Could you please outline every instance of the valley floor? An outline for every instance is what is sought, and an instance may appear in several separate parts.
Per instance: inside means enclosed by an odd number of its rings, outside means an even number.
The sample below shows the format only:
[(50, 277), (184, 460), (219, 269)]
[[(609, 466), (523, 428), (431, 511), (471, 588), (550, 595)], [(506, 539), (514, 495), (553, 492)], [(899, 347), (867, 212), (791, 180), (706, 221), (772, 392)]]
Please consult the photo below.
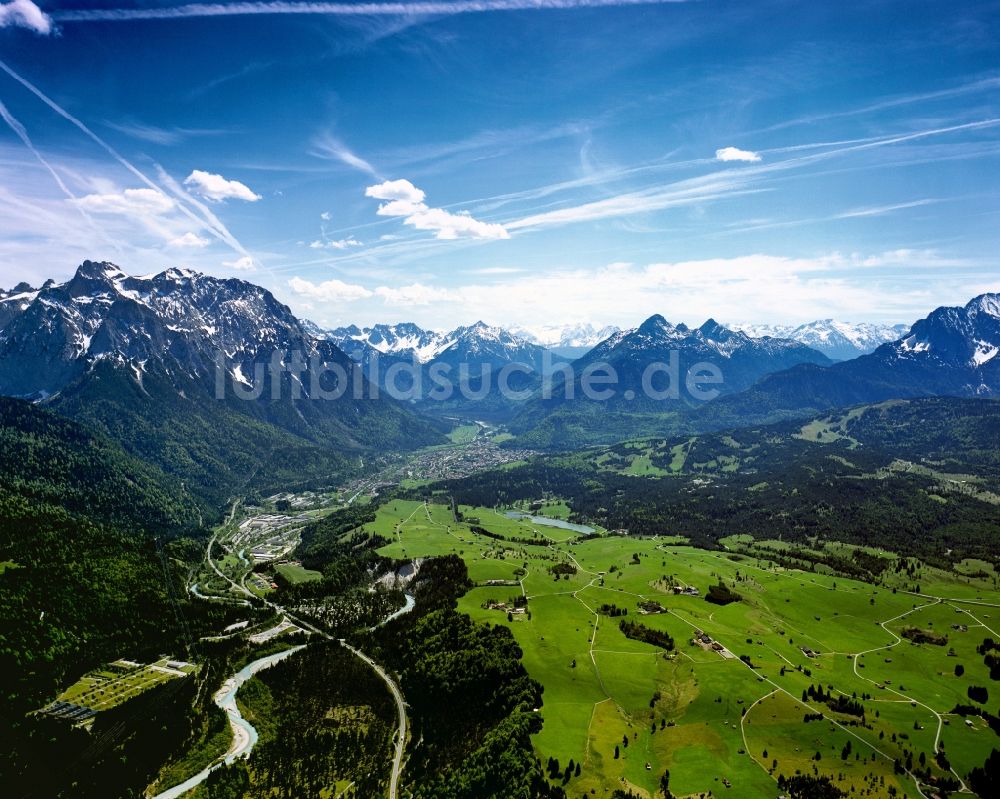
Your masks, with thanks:
[[(915, 594), (888, 585), (875, 586), (837, 576), (784, 568), (749, 552), (700, 550), (673, 538), (582, 537), (484, 508), (459, 508), (463, 521), (456, 521), (449, 506), (396, 500), (382, 506), (370, 528), (393, 540), (381, 553), (403, 559), (455, 553), (463, 558), (475, 584), (458, 606), (475, 619), (512, 628), (530, 675), (544, 685), (543, 730), (534, 738), (539, 757), (582, 767), (565, 782), (569, 796), (622, 788), (653, 797), (666, 770), (674, 795), (722, 794), (733, 784), (741, 797), (775, 797), (779, 775), (828, 775), (841, 789), (871, 796), (931, 796), (938, 781), (952, 779), (962, 791), (968, 771), (983, 764), (997, 740), (983, 718), (953, 713), (958, 705), (970, 705), (969, 687), (990, 685), (989, 672), (976, 648), (988, 637), (998, 638), (1000, 598), (991, 579), (936, 575), (933, 594)], [(676, 645), (670, 651), (625, 636), (618, 624), (624, 619), (670, 635)], [(709, 587), (722, 581), (743, 598), (723, 607), (704, 601)], [(948, 640), (943, 644), (914, 643), (901, 634), (914, 629), (933, 631)], [(664, 612), (643, 613), (638, 602), (659, 602)], [(674, 593), (674, 588), (697, 587), (699, 596)], [(695, 640), (700, 634), (718, 647)]]

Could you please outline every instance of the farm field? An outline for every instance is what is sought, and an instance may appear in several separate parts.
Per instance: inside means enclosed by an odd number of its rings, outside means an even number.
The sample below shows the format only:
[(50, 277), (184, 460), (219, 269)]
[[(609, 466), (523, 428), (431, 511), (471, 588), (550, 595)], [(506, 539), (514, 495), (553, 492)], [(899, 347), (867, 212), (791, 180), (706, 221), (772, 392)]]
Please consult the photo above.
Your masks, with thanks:
[(290, 584), (295, 584), (322, 579), (322, 574), (317, 571), (304, 568), (301, 564), (293, 563), (277, 563), (274, 568), (276, 572), (284, 577)]
[[(800, 773), (830, 777), (842, 790), (868, 796), (930, 796), (938, 783), (960, 791), (969, 770), (982, 764), (998, 741), (983, 718), (953, 713), (960, 704), (995, 712), (995, 694), (982, 705), (969, 698), (970, 686), (991, 687), (989, 670), (976, 649), (987, 636), (1000, 641), (1000, 593), (994, 587), (994, 575), (971, 564), (958, 575), (911, 562), (913, 574), (922, 576), (922, 594), (906, 590), (913, 578), (878, 587), (837, 575), (780, 567), (745, 540), (732, 542), (732, 551), (708, 551), (687, 546), (674, 536), (640, 539), (605, 535), (583, 538), (570, 531), (539, 527), (490, 509), (461, 507), (458, 523), (447, 506), (395, 499), (380, 508), (369, 528), (393, 540), (379, 552), (400, 558), (454, 554), (463, 557), (475, 586), (460, 600), (459, 609), (480, 621), (509, 626), (521, 647), (526, 670), (544, 686), (543, 729), (533, 740), (541, 760), (582, 766), (565, 784), (570, 797), (625, 788), (641, 796), (653, 796), (666, 770), (673, 795), (725, 794), (731, 784), (734, 797), (775, 797), (777, 777)], [(635, 622), (674, 641), (671, 649), (626, 637), (619, 624)], [(708, 590), (721, 582), (741, 598), (724, 606), (705, 601)], [(645, 613), (639, 602), (658, 602), (663, 612)]]
[[(165, 658), (148, 665), (126, 660), (118, 660), (87, 673), (65, 690), (55, 701), (40, 712), (50, 715), (71, 720), (82, 720), (92, 717), (96, 713), (119, 706), (155, 687), (171, 680), (186, 677), (199, 669), (195, 664), (174, 661)], [(81, 708), (92, 712), (84, 713)]]

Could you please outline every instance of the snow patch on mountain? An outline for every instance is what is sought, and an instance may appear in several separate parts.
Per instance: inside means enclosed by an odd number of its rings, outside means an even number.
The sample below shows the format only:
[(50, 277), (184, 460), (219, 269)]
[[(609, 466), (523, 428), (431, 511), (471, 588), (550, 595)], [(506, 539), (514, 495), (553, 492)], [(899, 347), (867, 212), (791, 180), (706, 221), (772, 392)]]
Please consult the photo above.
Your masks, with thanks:
[(973, 354), (973, 363), (980, 366), (992, 360), (1000, 351), (1000, 347), (981, 341), (977, 343), (976, 351)]

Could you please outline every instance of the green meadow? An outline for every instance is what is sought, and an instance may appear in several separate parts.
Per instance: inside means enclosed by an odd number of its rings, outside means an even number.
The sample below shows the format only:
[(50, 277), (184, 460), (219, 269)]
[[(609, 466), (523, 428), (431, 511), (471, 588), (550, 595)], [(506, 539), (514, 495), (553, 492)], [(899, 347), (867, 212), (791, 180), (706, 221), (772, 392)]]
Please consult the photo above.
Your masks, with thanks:
[(291, 563), (280, 563), (275, 565), (275, 571), (283, 576), (289, 583), (294, 584), (313, 581), (322, 579), (322, 573), (318, 571), (307, 569), (299, 564)]
[[(728, 781), (734, 797), (775, 797), (778, 775), (826, 774), (845, 791), (868, 796), (922, 796), (939, 780), (960, 781), (996, 747), (996, 736), (980, 718), (952, 714), (956, 704), (973, 704), (966, 693), (971, 685), (990, 686), (989, 673), (975, 648), (1000, 625), (1000, 593), (993, 588), (994, 574), (979, 563), (964, 564), (963, 573), (949, 573), (920, 564), (921, 595), (891, 584), (875, 586), (840, 576), (787, 568), (768, 560), (747, 536), (727, 541), (732, 550), (710, 551), (689, 547), (677, 536), (640, 539), (607, 535), (585, 538), (485, 508), (460, 507), (460, 522), (445, 505), (396, 500), (383, 505), (369, 528), (392, 540), (380, 552), (398, 558), (456, 554), (463, 557), (475, 586), (460, 601), (458, 609), (483, 622), (510, 626), (521, 648), (526, 670), (544, 686), (543, 729), (533, 740), (539, 757), (582, 766), (566, 785), (569, 796), (602, 795), (619, 787), (652, 798), (667, 770), (673, 795), (726, 794)], [(675, 647), (666, 649), (626, 637), (618, 627), (623, 618), (671, 636)], [(709, 587), (722, 582), (742, 598), (723, 607), (704, 600)], [(946, 643), (914, 643), (902, 633), (914, 629), (936, 632)], [(643, 613), (639, 602), (658, 601), (664, 612)], [(710, 637), (723, 651), (694, 641), (696, 630)], [(860, 707), (862, 717), (832, 700), (841, 696)], [(805, 694), (811, 686), (820, 689), (829, 702)], [(526, 598), (526, 613), (513, 611), (518, 597)], [(697, 588), (699, 596), (676, 594), (674, 589)], [(627, 615), (607, 615), (612, 606)], [(473, 531), (481, 527), (500, 539)]]

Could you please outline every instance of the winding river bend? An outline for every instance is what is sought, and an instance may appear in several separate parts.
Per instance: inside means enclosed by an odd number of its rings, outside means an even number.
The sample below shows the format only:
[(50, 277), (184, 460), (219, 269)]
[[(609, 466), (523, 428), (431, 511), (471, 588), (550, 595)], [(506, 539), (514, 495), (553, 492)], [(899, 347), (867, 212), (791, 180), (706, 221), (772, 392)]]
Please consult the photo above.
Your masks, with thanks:
[[(257, 659), (226, 680), (213, 697), (215, 704), (226, 712), (233, 734), (233, 742), (224, 756), (187, 780), (160, 793), (154, 795), (151, 799), (177, 799), (207, 779), (211, 772), (225, 765), (229, 765), (241, 757), (248, 757), (258, 740), (257, 730), (242, 716), (236, 701), (236, 695), (240, 687), (257, 673), (304, 649), (304, 644)], [(374, 629), (411, 611), (416, 606), (414, 597), (406, 593), (404, 606), (388, 616)], [(374, 663), (352, 647), (348, 648), (383, 674)], [(397, 779), (398, 771), (394, 770), (393, 778)]]
[(258, 732), (241, 714), (236, 701), (236, 693), (243, 684), (261, 670), (265, 669), (303, 649), (304, 644), (255, 660), (228, 679), (212, 698), (215, 704), (226, 712), (233, 732), (233, 741), (229, 749), (222, 759), (212, 764), (199, 773), (184, 782), (155, 795), (153, 799), (176, 799), (207, 779), (210, 773), (224, 764), (229, 765), (239, 758), (249, 756), (258, 739)]

